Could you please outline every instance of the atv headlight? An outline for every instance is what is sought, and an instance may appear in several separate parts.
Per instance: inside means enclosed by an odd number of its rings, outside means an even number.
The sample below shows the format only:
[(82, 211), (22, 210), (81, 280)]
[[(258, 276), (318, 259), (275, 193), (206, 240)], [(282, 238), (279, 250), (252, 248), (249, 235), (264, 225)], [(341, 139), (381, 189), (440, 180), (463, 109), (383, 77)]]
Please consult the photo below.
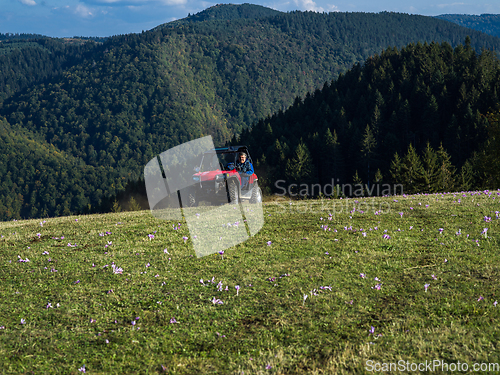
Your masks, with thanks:
[(225, 179), (225, 175), (223, 174), (219, 174), (221, 175), (217, 175), (215, 178), (215, 179), (217, 182), (221, 182)]
[(200, 180), (200, 176), (193, 176), (193, 181), (199, 182)]

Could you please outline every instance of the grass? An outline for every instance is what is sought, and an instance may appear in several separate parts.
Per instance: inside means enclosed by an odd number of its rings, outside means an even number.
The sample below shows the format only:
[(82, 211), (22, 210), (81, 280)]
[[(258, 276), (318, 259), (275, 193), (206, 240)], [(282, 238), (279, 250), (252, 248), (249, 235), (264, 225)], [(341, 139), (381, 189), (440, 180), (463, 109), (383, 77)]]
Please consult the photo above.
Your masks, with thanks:
[(95, 374), (322, 374), (379, 372), (397, 363), (402, 371), (424, 362), (441, 361), (442, 366), (500, 363), (498, 287), (500, 281), (499, 228), (500, 195), (499, 191), (340, 200), (272, 201), (263, 204), (265, 223), (261, 231), (247, 241), (219, 254), (196, 258), (185, 223), (157, 220), (148, 211), (54, 218), (0, 223), (0, 374), (78, 374), (83, 372)]

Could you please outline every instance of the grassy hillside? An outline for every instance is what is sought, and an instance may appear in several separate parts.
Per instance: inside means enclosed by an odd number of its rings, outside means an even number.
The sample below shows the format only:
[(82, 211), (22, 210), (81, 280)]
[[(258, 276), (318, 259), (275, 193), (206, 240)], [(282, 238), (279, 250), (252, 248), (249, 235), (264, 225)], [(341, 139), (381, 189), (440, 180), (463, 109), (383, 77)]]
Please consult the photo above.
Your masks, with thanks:
[(196, 259), (185, 222), (158, 221), (148, 211), (0, 223), (0, 372), (4, 374), (34, 373), (87, 373), (252, 374), (309, 374), (372, 373), (384, 363), (418, 364), (427, 361), (441, 361), (439, 366), (484, 364), (500, 362), (497, 321), (500, 317), (498, 304), (499, 263), (499, 190), (352, 200), (279, 201), (264, 203), (265, 226), (255, 237), (223, 253)]

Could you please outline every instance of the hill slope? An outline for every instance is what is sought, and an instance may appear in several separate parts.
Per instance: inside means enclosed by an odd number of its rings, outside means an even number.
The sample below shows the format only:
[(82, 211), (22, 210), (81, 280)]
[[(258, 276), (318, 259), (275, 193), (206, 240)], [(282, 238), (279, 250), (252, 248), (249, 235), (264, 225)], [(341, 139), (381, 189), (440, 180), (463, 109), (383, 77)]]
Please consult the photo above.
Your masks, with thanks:
[(465, 27), (479, 31), (493, 36), (500, 37), (500, 15), (496, 14), (467, 15), (458, 14), (444, 14), (435, 17), (437, 18), (449, 21), (459, 25)]

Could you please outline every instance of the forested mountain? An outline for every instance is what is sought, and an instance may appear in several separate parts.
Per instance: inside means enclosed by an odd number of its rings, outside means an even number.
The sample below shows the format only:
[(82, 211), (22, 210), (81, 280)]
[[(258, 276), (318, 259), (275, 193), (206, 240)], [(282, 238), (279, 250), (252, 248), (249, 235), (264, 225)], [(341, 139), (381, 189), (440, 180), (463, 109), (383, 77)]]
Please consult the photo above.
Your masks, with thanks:
[(32, 34), (4, 33), (0, 33), (0, 41), (11, 40), (24, 40), (38, 38), (42, 38), (45, 36), (38, 34)]
[(198, 22), (210, 20), (224, 20), (247, 19), (255, 19), (275, 16), (281, 13), (281, 12), (263, 6), (245, 3), (241, 5), (229, 4), (218, 4), (198, 13), (179, 20), (173, 21), (157, 27), (163, 27), (167, 26), (169, 27), (178, 26), (185, 23)]
[(78, 62), (94, 50), (96, 43), (80, 41), (71, 43), (66, 40), (60, 39), (56, 39), (28, 34), (22, 34), (20, 35), (6, 36), (5, 40), (0, 40), (0, 103), (5, 99), (31, 86), (52, 78), (58, 75)]
[[(213, 134), (216, 144), (223, 144), (258, 120), (292, 105), (295, 99), (315, 90), (357, 64), (358, 68), (370, 57), (389, 47), (402, 47), (414, 41), (445, 41), (454, 47), (471, 35), (470, 49), (479, 51), (483, 48), (500, 50), (500, 39), (433, 18), (393, 13), (338, 13), (322, 14), (310, 12), (276, 13), (255, 5), (213, 7), (190, 22), (162, 25), (148, 32), (111, 37), (101, 42), (77, 40), (72, 42), (45, 38), (1, 42), (0, 115), (7, 127), (16, 129), (15, 142), (21, 143), (25, 133), (31, 135), (44, 152), (35, 157), (27, 157), (23, 166), (17, 167), (23, 151), (17, 152), (5, 137), (0, 152), (5, 155), (3, 165), (14, 177), (2, 181), (2, 198), (12, 197), (12, 202), (0, 209), (0, 219), (54, 215), (102, 208), (110, 194), (115, 194), (129, 180), (136, 180), (142, 173), (144, 165), (154, 156), (168, 148), (203, 135)], [(37, 163), (44, 154), (60, 163), (45, 163), (45, 175), (65, 172), (71, 188), (59, 187), (60, 179), (56, 179), (47, 196), (41, 186), (45, 179), (36, 179)], [(79, 165), (79, 177), (68, 170)], [(99, 171), (99, 188), (92, 184)], [(61, 160), (53, 155), (65, 155)]]
[[(0, 212), (5, 218), (14, 217), (20, 217), (16, 213), (22, 212), (24, 217), (35, 217), (46, 216), (46, 212), (40, 212), (41, 209), (51, 213), (55, 216), (71, 214), (76, 206), (81, 211), (89, 211), (88, 202), (93, 200), (97, 201), (102, 196), (109, 196), (115, 193), (116, 188), (123, 189), (125, 181), (118, 176), (111, 168), (102, 166), (96, 167), (87, 165), (80, 159), (59, 150), (55, 147), (39, 139), (40, 137), (23, 129), (16, 129), (0, 119), (0, 173), (1, 177), (0, 192)], [(110, 185), (108, 181), (114, 181), (117, 186)]]
[(463, 15), (465, 14), (444, 14), (435, 17), (437, 18), (449, 21), (459, 25), (465, 27), (479, 31), (493, 36), (500, 37), (500, 14)]
[[(429, 192), (476, 188), (485, 183), (491, 188), (498, 187), (498, 172), (492, 172), (498, 165), (491, 156), (498, 154), (498, 122), (500, 106), (500, 60), (494, 53), (486, 50), (479, 54), (475, 52), (467, 38), (464, 46), (460, 45), (453, 49), (448, 43), (413, 43), (401, 49), (390, 48), (369, 58), (364, 64), (358, 64), (329, 84), (302, 99), (297, 99), (292, 107), (260, 121), (232, 142), (249, 144), (258, 160), (259, 173), (265, 176), (268, 191), (283, 193), (281, 186), (292, 184), (329, 184), (333, 181), (340, 184), (379, 183), (403, 184), (405, 192)], [(488, 154), (483, 152), (484, 146), (489, 149)], [(273, 182), (283, 180), (278, 187)]]

